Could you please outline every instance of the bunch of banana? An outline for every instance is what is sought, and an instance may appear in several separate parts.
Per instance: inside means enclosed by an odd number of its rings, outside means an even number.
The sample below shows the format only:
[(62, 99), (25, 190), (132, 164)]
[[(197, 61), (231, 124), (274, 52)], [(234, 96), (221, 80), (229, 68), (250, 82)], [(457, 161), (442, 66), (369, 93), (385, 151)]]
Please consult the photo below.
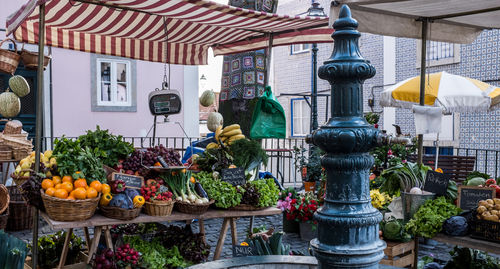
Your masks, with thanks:
[[(29, 172), (24, 170), (31, 169), (33, 165), (35, 162), (35, 151), (33, 151), (30, 155), (21, 160), (20, 161), (18, 165), (16, 167), (14, 174), (18, 176), (22, 176), (27, 177), (29, 176)], [(45, 168), (51, 168), (55, 165), (57, 165), (57, 163), (56, 158), (52, 156), (52, 150), (48, 150), (43, 153), (40, 153), (40, 162), (43, 163)]]
[(235, 141), (240, 139), (244, 139), (245, 137), (242, 133), (239, 124), (234, 124), (227, 126), (224, 128), (221, 126), (218, 127), (215, 133), (215, 137), (216, 141), (222, 143), (227, 144), (231, 144)]

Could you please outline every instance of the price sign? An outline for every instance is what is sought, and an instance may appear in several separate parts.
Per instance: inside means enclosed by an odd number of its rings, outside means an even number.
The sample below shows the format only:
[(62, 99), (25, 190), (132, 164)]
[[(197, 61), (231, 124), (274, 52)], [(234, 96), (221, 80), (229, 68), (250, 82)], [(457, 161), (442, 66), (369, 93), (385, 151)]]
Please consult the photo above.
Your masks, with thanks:
[(127, 188), (129, 188), (140, 189), (144, 184), (144, 179), (142, 176), (138, 176), (121, 173), (112, 173), (112, 180), (122, 180), (124, 181)]
[(254, 255), (252, 247), (249, 246), (233, 245), (233, 257), (239, 257), (254, 256)]
[(466, 186), (459, 186), (458, 191), (458, 205), (461, 209), (465, 210), (469, 210), (474, 208), (478, 206), (478, 202), (481, 200), (491, 199), (495, 198), (495, 190), (494, 188)]
[(246, 177), (243, 168), (233, 168), (229, 169), (222, 169), (221, 174), (222, 180), (230, 183), (235, 186), (240, 185), (240, 186), (245, 184), (246, 182)]
[(449, 180), (449, 178), (442, 173), (440, 173), (433, 171), (428, 171), (426, 177), (423, 190), (434, 193), (438, 195), (445, 195), (447, 191)]

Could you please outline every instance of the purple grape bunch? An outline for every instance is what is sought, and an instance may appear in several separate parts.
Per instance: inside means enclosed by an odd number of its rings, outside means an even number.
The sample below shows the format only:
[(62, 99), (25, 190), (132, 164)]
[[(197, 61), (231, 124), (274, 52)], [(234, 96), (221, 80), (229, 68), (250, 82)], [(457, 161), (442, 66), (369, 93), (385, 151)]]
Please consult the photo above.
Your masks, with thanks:
[(128, 170), (135, 171), (139, 171), (140, 174), (143, 175), (148, 171), (144, 166), (149, 167), (153, 166), (157, 161), (157, 157), (160, 156), (164, 159), (169, 166), (181, 166), (180, 155), (175, 149), (167, 148), (162, 145), (158, 145), (160, 146), (151, 147), (144, 151), (145, 150), (136, 149), (123, 163), (123, 169)]

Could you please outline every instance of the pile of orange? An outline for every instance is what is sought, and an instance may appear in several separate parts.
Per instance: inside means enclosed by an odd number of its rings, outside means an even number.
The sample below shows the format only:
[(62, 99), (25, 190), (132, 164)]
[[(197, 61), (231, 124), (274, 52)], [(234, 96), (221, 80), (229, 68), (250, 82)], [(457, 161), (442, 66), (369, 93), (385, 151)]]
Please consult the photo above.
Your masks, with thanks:
[(50, 196), (62, 199), (75, 200), (80, 200), (94, 198), (98, 196), (101, 192), (105, 193), (109, 192), (109, 184), (101, 184), (98, 180), (92, 181), (88, 186), (86, 179), (81, 178), (75, 180), (70, 176), (63, 176), (62, 178), (59, 176), (53, 176), (52, 179), (47, 178), (42, 181), (42, 187), (46, 194)]

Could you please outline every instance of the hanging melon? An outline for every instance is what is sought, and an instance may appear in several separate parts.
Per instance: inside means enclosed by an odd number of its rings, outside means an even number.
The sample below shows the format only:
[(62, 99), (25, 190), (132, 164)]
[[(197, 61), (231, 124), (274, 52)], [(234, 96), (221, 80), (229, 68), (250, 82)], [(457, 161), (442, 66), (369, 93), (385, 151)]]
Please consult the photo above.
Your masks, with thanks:
[(19, 97), (23, 97), (29, 94), (30, 92), (30, 88), (28, 83), (25, 78), (19, 75), (15, 75), (9, 79), (9, 88)]
[(209, 107), (210, 106), (214, 103), (215, 99), (215, 93), (211, 90), (208, 90), (204, 91), (199, 99), (200, 100), (200, 104), (205, 107)]
[(216, 112), (211, 112), (208, 116), (207, 122), (207, 126), (210, 131), (215, 132), (218, 126), (222, 126), (223, 124), (223, 117), (220, 113)]
[(7, 91), (5, 92), (0, 94), (0, 113), (3, 117), (7, 118), (11, 118), (16, 116), (20, 113), (21, 103), (19, 98), (16, 94), (12, 92)]

